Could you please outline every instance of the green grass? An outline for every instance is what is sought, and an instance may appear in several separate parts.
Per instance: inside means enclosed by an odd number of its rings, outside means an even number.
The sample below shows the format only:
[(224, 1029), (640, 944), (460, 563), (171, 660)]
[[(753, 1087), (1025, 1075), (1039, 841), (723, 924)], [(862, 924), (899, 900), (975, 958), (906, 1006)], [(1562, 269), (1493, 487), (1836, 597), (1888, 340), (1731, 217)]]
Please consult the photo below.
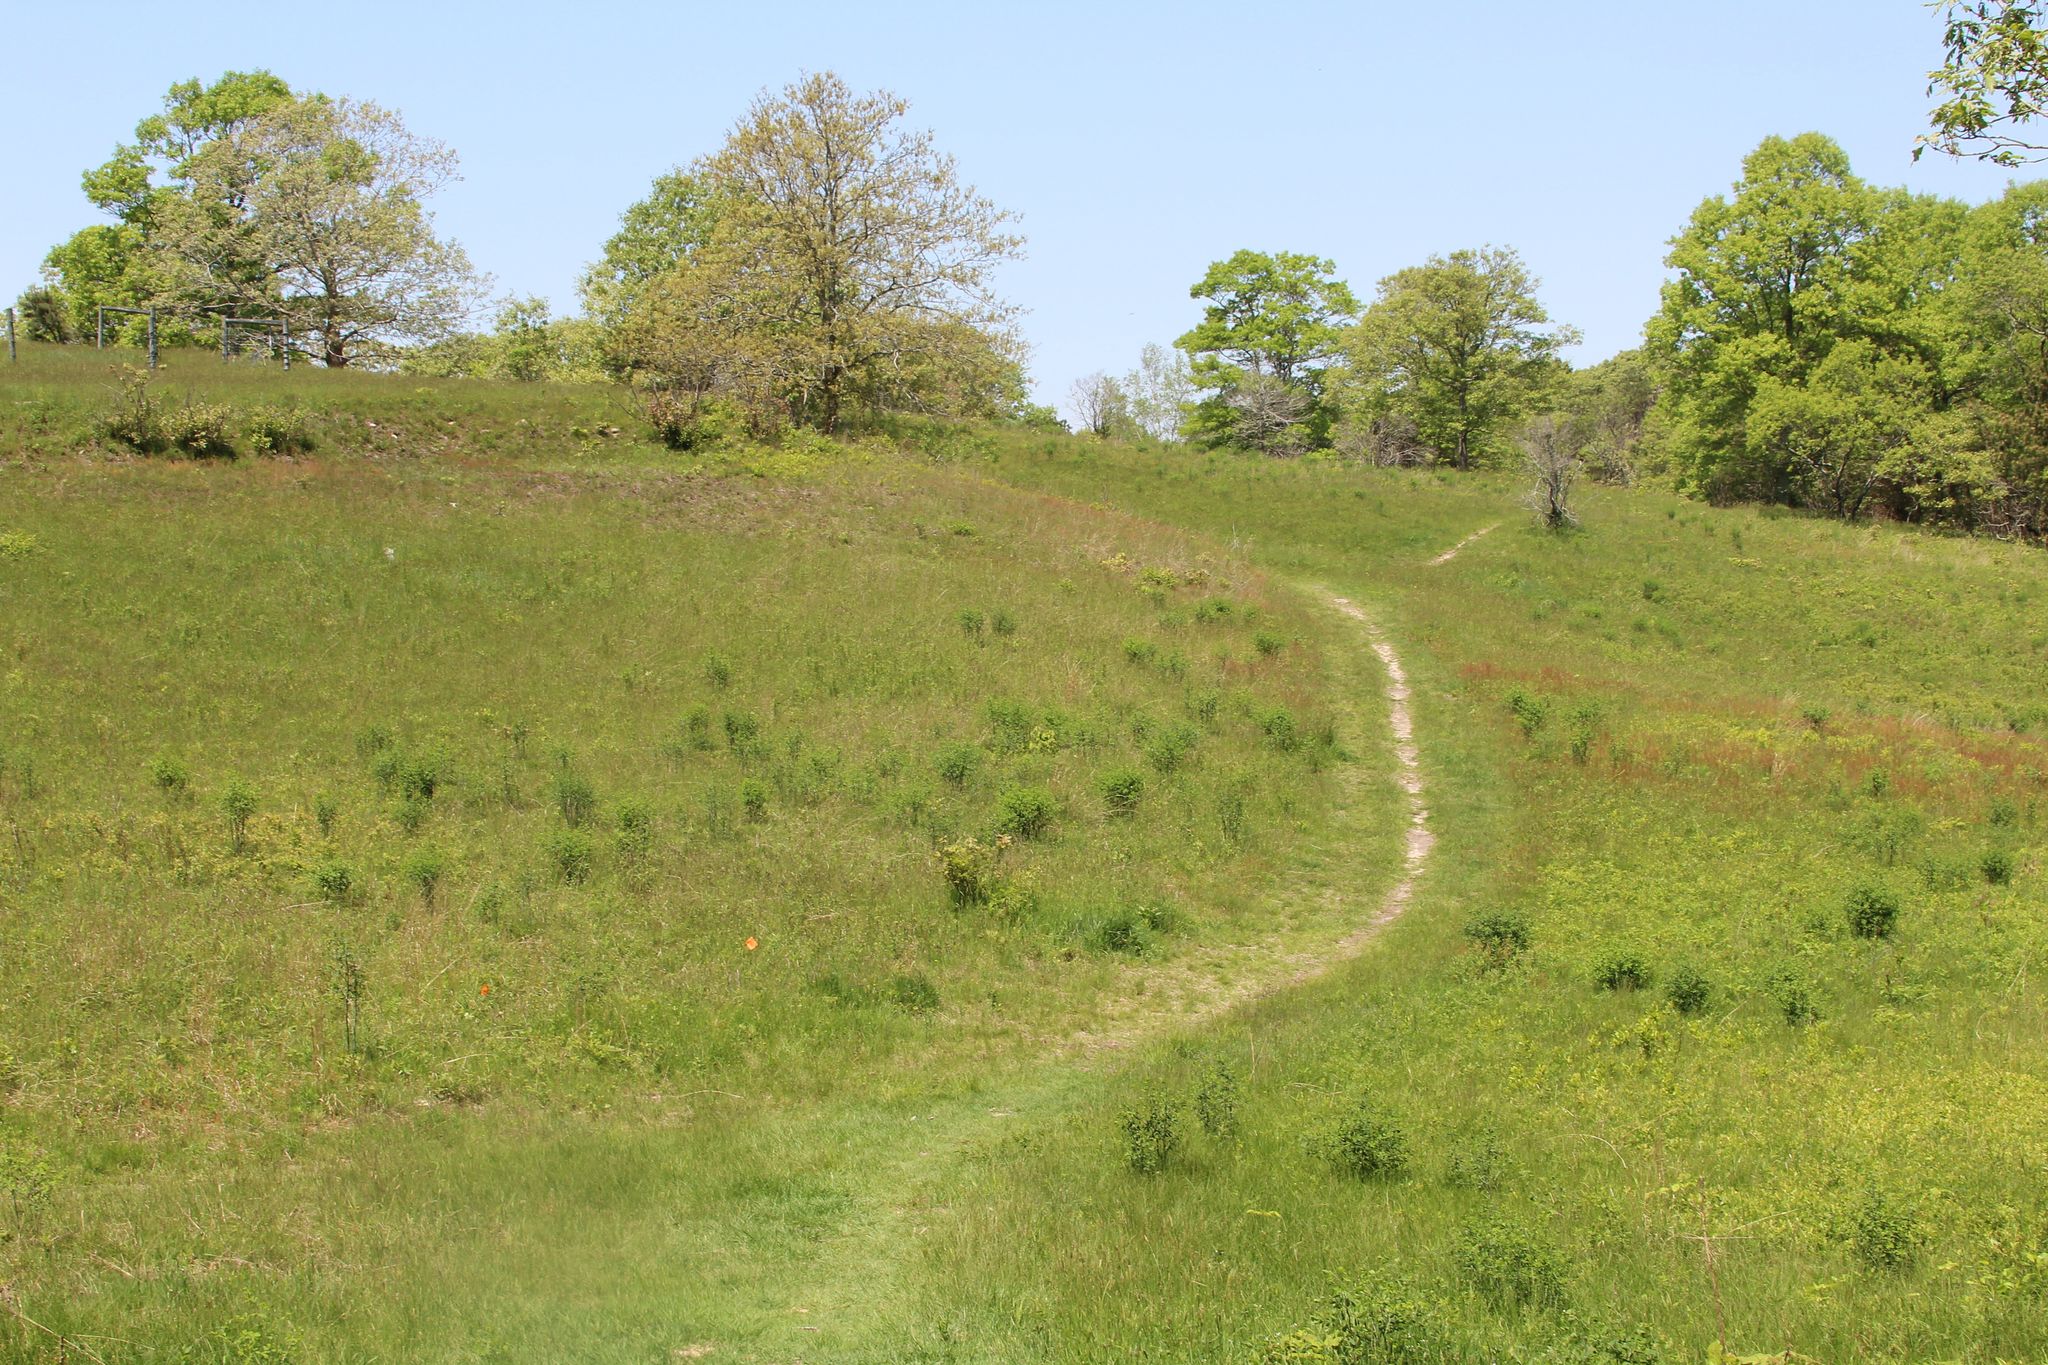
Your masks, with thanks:
[[(1316, 861), (1341, 841), (1345, 876), (1392, 862), (1376, 700), (1329, 613), (1212, 546), (1162, 528), (860, 449), (782, 479), (620, 443), (572, 453), (487, 440), (493, 432), (560, 428), (605, 398), (584, 390), (451, 389), (461, 421), (432, 453), (325, 435), (295, 459), (139, 459), (89, 436), (49, 444), (53, 407), (85, 433), (119, 398), (83, 383), (76, 355), (31, 352), (9, 403), (1, 500), (0, 997), (10, 1194), (0, 1273), (38, 1324), (131, 1359), (234, 1358), (230, 1338), (323, 1360), (385, 1355), (643, 1358), (695, 1342), (802, 1341), (766, 1286), (805, 1294), (844, 1229), (887, 1216), (917, 1123), (939, 1104), (985, 1119), (982, 1088), (1047, 1085), (1035, 1067), (1133, 1037), (1286, 967), (1278, 954), (1342, 931), (1344, 909), (1317, 896)], [(439, 411), (398, 377), (234, 371), (196, 402), (297, 405), (335, 426)], [(979, 862), (980, 892), (955, 904), (937, 854), (948, 846)], [(1282, 752), (1262, 724), (1276, 706), (1297, 717), (1304, 743)], [(1141, 770), (1137, 802), (1111, 810), (1100, 776)], [(1003, 829), (1015, 792), (1044, 794), (1025, 838)], [(26, 1325), (4, 1348), (35, 1359), (53, 1343)], [(1113, 919), (1160, 927), (1104, 938)], [(179, 356), (168, 381), (213, 363)]]
[[(8, 1203), (0, 1272), (21, 1311), (112, 1360), (453, 1359), (976, 1361), (1362, 1359), (1358, 1323), (1403, 1324), (1410, 1359), (1632, 1362), (1790, 1351), (1829, 1362), (2048, 1358), (2048, 1052), (2044, 1052), (2047, 564), (2031, 549), (1686, 503), (1654, 490), (1587, 490), (1579, 533), (1537, 532), (1510, 477), (1365, 470), (926, 426), (884, 443), (679, 458), (648, 443), (615, 393), (172, 366), (202, 403), (303, 408), (316, 441), (295, 459), (137, 460), (92, 435), (115, 396), (86, 357), (30, 351), (0, 410), (0, 1033)], [(1408, 911), (1355, 959), (1317, 977), (1318, 959), (1377, 910), (1400, 858), (1379, 666), (1326, 592), (1364, 604), (1408, 671), (1436, 848)], [(1405, 1166), (1361, 1180), (1331, 1154), (1362, 1099), (1401, 1135)], [(1156, 1174), (1132, 1170), (1125, 1112), (1175, 1111), (1181, 1142)], [(1195, 1103), (1223, 1062), (1239, 1080), (1234, 1130), (1202, 1132)], [(1871, 888), (1898, 902), (1889, 934), (1859, 933), (1850, 906)], [(17, 1323), (5, 1358), (56, 1359), (52, 1338)], [(224, 796), (238, 782), (255, 800), (238, 850)], [(347, 1046), (347, 963), (361, 972), (357, 1047)]]

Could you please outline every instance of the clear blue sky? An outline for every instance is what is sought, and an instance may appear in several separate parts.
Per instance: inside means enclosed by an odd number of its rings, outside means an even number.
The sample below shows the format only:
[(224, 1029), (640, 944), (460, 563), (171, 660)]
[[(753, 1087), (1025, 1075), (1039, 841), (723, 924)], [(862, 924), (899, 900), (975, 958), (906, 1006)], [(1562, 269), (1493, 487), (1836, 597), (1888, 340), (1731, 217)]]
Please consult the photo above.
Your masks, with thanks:
[(1489, 242), (1517, 246), (1541, 277), (1552, 314), (1584, 329), (1583, 364), (1632, 345), (1655, 302), (1666, 242), (1702, 197), (1724, 190), (1759, 138), (1816, 129), (1840, 140), (1865, 178), (1981, 201), (2003, 188), (2004, 172), (1909, 153), (1925, 117), (1924, 72), (1938, 60), (1938, 18), (1918, 0), (1732, 0), (1723, 4), (1577, 3), (1020, 5), (742, 4), (397, 4), (190, 6), (0, 0), (10, 77), (0, 167), (0, 292), (29, 286), (47, 247), (94, 217), (77, 186), (178, 79), (267, 66), (299, 88), (376, 99), (460, 151), (465, 179), (437, 201), (438, 221), (507, 292), (538, 293), (572, 309), (574, 278), (655, 173), (711, 149), (759, 89), (832, 68), (856, 87), (896, 90), (985, 194), (1021, 215), (1030, 257), (1005, 271), (1004, 292), (1023, 306), (1040, 396), (1056, 400), (1080, 373), (1129, 369), (1145, 341), (1169, 342), (1196, 319), (1186, 289), (1210, 261), (1245, 246), (1326, 254), (1364, 296), (1381, 276), (1433, 253)]

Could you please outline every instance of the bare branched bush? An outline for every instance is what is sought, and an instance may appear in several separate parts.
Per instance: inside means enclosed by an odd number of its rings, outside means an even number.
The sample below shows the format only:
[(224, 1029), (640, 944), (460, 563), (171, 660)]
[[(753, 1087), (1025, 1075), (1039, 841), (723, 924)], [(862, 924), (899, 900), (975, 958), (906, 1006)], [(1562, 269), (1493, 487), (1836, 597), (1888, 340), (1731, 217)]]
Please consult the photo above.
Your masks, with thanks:
[(1570, 505), (1573, 487), (1583, 468), (1569, 422), (1553, 414), (1532, 418), (1523, 428), (1520, 443), (1527, 468), (1535, 480), (1525, 498), (1525, 503), (1548, 529), (1561, 530), (1577, 525), (1577, 518)]

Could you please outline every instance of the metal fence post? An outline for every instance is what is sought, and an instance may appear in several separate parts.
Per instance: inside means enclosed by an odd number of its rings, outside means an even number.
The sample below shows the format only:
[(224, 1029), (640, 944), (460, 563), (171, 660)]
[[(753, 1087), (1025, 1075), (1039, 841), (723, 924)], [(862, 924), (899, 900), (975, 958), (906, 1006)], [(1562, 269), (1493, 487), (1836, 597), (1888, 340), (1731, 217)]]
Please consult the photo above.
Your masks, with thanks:
[(18, 356), (16, 338), (16, 314), (13, 306), (6, 309), (7, 323), (8, 347), (10, 362), (18, 362)]
[(148, 311), (147, 336), (148, 368), (153, 371), (157, 367), (158, 355), (157, 326), (156, 308), (152, 307)]
[(98, 305), (96, 309), (96, 349), (104, 350), (104, 323), (105, 305)]
[(283, 371), (289, 373), (291, 366), (291, 339), (288, 321), (282, 325)]

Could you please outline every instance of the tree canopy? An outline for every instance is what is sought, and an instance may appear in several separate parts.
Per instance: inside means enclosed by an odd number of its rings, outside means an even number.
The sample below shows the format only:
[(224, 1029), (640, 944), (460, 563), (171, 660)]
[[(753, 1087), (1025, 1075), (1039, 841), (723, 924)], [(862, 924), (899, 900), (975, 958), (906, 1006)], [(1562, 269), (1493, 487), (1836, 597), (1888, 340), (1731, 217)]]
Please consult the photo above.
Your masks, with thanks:
[[(841, 429), (851, 409), (869, 412), (896, 407), (965, 412), (985, 408), (1013, 372), (1019, 349), (1010, 327), (1014, 311), (993, 292), (994, 267), (1021, 254), (1022, 240), (1006, 229), (1012, 218), (960, 180), (953, 158), (937, 151), (930, 134), (903, 127), (907, 103), (886, 91), (857, 95), (838, 76), (823, 72), (759, 98), (718, 150), (690, 167), (687, 192), (717, 206), (714, 214), (649, 212), (652, 230), (624, 244), (611, 268), (615, 276), (630, 273), (640, 245), (666, 242), (677, 259), (637, 286), (640, 304), (619, 320), (614, 349), (626, 369), (700, 400), (731, 397), (759, 416), (786, 417), (831, 432)], [(700, 243), (689, 238), (705, 217), (711, 219)]]
[(216, 330), (227, 314), (281, 318), (330, 366), (390, 357), (397, 346), (442, 338), (458, 326), (479, 297), (480, 284), (459, 245), (437, 238), (425, 202), (456, 176), (456, 156), (444, 145), (411, 134), (397, 115), (370, 102), (297, 94), (273, 74), (229, 72), (211, 85), (189, 80), (170, 87), (161, 112), (141, 120), (133, 140), (82, 178), (87, 198), (117, 221), (84, 229), (51, 251), (45, 271), (81, 334), (98, 304), (156, 307), (166, 314), (166, 341), (197, 340)]
[(1953, 0), (1944, 7), (1944, 64), (1929, 74), (1929, 94), (1941, 98), (1931, 115), (1932, 130), (1915, 150), (1916, 159), (1928, 145), (1951, 155), (1973, 157), (2012, 167), (2048, 156), (2048, 142), (2035, 140), (2043, 134), (2021, 131), (2048, 107), (2048, 7), (2039, 0)]
[(1511, 247), (1459, 251), (1398, 272), (1380, 281), (1375, 301), (1350, 339), (1360, 403), (1369, 411), (1395, 414), (1411, 424), (1422, 444), (1461, 470), (1501, 448), (1513, 422), (1530, 410), (1564, 371), (1557, 352), (1579, 339), (1575, 328), (1554, 325), (1536, 296), (1538, 281)]
[(1190, 297), (1205, 301), (1203, 319), (1174, 343), (1191, 357), (1192, 382), (1208, 394), (1189, 416), (1190, 431), (1211, 443), (1236, 442), (1274, 453), (1295, 453), (1325, 440), (1330, 419), (1322, 404), (1322, 369), (1340, 355), (1345, 330), (1356, 316), (1358, 302), (1329, 259), (1293, 252), (1264, 253), (1246, 249), (1215, 263), (1190, 289)]

